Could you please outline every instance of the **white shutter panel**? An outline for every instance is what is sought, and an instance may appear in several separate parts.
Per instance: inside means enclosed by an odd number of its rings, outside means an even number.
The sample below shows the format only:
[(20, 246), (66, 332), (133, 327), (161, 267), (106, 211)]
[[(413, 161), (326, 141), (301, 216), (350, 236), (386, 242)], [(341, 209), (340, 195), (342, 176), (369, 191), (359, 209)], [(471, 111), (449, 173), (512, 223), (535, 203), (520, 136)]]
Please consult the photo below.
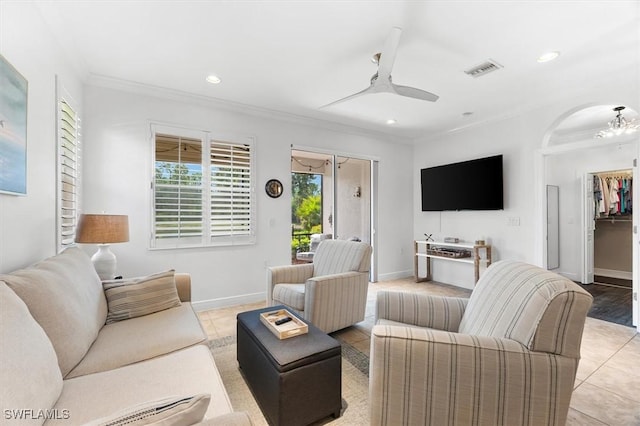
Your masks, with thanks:
[(58, 140), (58, 180), (58, 239), (59, 247), (63, 248), (74, 244), (78, 213), (79, 195), (79, 177), (80, 129), (80, 121), (77, 113), (66, 100), (62, 99), (59, 101)]
[(210, 231), (212, 239), (224, 237), (239, 237), (252, 235), (252, 205), (251, 182), (251, 146), (244, 144), (236, 144), (220, 141), (211, 141), (210, 148), (211, 173), (210, 178), (211, 197), (210, 216)]
[(157, 134), (155, 142), (155, 180), (154, 203), (154, 230), (157, 246), (173, 246), (202, 245), (203, 225), (202, 207), (203, 191), (201, 155), (202, 149), (202, 140), (162, 134)]

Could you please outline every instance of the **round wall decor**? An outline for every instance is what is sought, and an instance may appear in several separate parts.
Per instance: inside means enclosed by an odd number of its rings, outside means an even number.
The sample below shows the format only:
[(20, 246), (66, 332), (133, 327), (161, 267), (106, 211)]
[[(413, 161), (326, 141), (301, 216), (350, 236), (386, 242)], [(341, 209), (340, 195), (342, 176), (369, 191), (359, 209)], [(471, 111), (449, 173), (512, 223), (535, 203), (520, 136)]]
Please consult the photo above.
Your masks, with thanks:
[(265, 190), (268, 196), (272, 198), (277, 198), (281, 196), (283, 192), (283, 186), (281, 182), (279, 180), (275, 179), (271, 179), (266, 183), (265, 188)]

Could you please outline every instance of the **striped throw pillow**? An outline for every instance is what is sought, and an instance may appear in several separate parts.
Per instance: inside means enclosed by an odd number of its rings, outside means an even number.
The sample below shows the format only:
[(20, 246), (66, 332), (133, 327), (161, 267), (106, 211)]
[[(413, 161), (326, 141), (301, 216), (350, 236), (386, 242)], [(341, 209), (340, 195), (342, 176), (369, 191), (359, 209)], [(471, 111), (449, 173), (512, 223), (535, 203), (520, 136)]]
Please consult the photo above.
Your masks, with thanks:
[(109, 417), (96, 420), (85, 425), (86, 426), (131, 426), (148, 425), (179, 426), (196, 424), (202, 420), (210, 402), (210, 394), (200, 394), (190, 397), (173, 397), (161, 400), (146, 403), (126, 409)]
[(108, 305), (106, 324), (150, 314), (181, 305), (177, 292), (174, 274), (174, 269), (145, 277), (122, 280), (111, 280), (102, 282)]

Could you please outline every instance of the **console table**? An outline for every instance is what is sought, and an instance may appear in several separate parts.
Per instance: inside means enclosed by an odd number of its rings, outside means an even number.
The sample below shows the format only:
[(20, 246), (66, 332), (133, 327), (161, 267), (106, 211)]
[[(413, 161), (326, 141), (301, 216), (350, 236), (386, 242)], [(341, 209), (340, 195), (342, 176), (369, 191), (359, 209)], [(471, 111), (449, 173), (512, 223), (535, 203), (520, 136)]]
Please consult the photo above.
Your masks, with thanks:
[[(435, 258), (450, 261), (473, 264), (474, 268), (474, 275), (475, 279), (474, 283), (478, 281), (479, 277), (480, 264), (483, 263), (488, 267), (491, 263), (491, 245), (485, 244), (459, 243), (448, 243), (441, 241), (420, 241), (416, 240), (414, 243), (414, 274), (416, 282), (422, 282), (432, 280), (431, 265), (431, 259)], [(433, 253), (439, 249), (469, 250), (472, 256), (466, 257), (456, 257)], [(426, 276), (422, 277), (419, 276), (419, 259), (423, 257), (426, 261)], [(484, 250), (484, 258), (480, 256), (482, 250)]]

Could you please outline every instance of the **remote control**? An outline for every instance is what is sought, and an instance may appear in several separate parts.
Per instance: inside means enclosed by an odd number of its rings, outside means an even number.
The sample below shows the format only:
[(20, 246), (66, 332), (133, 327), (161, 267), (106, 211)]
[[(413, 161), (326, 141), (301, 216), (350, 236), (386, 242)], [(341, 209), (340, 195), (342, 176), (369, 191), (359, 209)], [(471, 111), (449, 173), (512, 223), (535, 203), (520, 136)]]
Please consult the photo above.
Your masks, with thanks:
[(276, 321), (275, 322), (276, 325), (281, 325), (290, 321), (292, 321), (292, 318), (290, 317), (286, 317)]

